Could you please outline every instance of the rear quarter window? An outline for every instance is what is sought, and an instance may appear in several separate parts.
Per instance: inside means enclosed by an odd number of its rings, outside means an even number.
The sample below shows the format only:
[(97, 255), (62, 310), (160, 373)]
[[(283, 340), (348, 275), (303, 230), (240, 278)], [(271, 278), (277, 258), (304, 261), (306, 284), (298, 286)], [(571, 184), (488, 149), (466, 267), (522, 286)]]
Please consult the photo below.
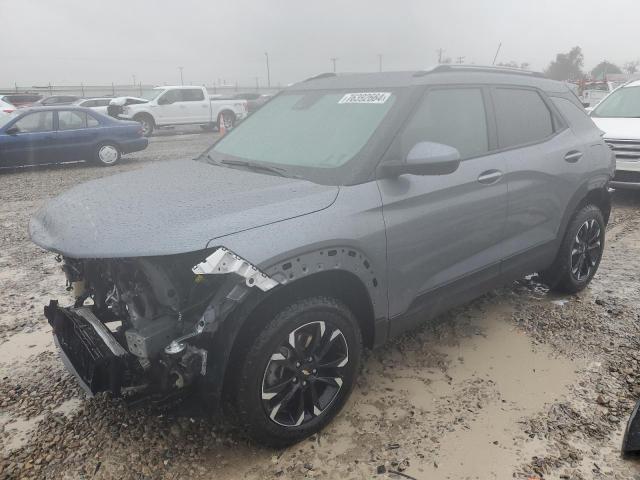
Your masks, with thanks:
[(576, 132), (592, 131), (597, 128), (591, 117), (589, 117), (585, 111), (577, 106), (572, 102), (566, 99), (558, 97), (551, 97), (552, 101), (559, 111), (562, 116), (567, 120), (571, 128)]
[(496, 118), (499, 148), (507, 148), (539, 142), (552, 135), (554, 131), (552, 114), (539, 93), (534, 90), (530, 90), (514, 88), (495, 88), (492, 92)]

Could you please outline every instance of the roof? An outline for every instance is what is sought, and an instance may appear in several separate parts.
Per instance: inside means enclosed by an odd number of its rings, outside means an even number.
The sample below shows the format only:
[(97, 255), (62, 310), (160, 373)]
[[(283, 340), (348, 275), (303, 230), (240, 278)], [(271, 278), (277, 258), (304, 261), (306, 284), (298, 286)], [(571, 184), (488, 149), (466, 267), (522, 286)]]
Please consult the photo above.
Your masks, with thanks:
[(16, 112), (21, 113), (32, 112), (55, 111), (71, 110), (78, 111), (89, 112), (96, 113), (88, 107), (82, 107), (71, 104), (72, 105), (48, 106), (31, 106), (18, 109)]
[(568, 87), (562, 82), (546, 79), (540, 73), (508, 68), (459, 65), (442, 65), (437, 67), (419, 71), (384, 72), (376, 73), (353, 73), (341, 74), (327, 73), (316, 76), (299, 83), (293, 85), (288, 89), (295, 90), (341, 89), (360, 88), (398, 88), (425, 85), (460, 84), (497, 84), (531, 86), (548, 92), (563, 93), (568, 92)]

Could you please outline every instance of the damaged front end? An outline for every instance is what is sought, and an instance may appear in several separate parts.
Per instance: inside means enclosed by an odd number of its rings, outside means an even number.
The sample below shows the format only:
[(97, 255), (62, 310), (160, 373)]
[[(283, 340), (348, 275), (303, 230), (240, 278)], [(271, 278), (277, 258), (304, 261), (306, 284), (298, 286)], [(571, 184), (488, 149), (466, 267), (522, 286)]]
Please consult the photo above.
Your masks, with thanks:
[(201, 377), (206, 375), (211, 339), (224, 319), (246, 296), (253, 286), (267, 292), (278, 283), (240, 257), (221, 247), (212, 251), (164, 257), (149, 257), (129, 259), (83, 259), (61, 258), (69, 289), (74, 291), (75, 301), (72, 307), (60, 307), (54, 299), (45, 309), (45, 315), (52, 327), (55, 340), (67, 369), (76, 375), (81, 385), (90, 395), (105, 391), (138, 398), (156, 395), (164, 398), (181, 395)]

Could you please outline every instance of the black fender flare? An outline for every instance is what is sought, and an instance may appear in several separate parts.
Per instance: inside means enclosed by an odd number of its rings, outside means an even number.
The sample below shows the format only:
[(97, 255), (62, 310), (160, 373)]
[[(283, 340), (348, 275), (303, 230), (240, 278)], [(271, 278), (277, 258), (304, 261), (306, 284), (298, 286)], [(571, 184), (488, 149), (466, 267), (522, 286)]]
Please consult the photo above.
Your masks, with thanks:
[[(206, 375), (201, 379), (199, 391), (208, 409), (215, 415), (222, 415), (224, 388), (230, 361), (238, 336), (253, 312), (260, 304), (272, 295), (301, 279), (310, 277), (319, 272), (341, 270), (351, 273), (358, 277), (368, 291), (374, 312), (378, 310), (387, 310), (386, 289), (382, 288), (371, 262), (362, 252), (347, 246), (334, 246), (315, 250), (282, 259), (261, 271), (281, 284), (266, 292), (247, 286), (242, 277), (230, 274), (206, 309), (201, 320), (210, 325), (196, 343), (208, 350)], [(386, 315), (379, 320), (375, 320), (373, 325), (376, 345), (383, 342), (388, 333), (388, 319)]]

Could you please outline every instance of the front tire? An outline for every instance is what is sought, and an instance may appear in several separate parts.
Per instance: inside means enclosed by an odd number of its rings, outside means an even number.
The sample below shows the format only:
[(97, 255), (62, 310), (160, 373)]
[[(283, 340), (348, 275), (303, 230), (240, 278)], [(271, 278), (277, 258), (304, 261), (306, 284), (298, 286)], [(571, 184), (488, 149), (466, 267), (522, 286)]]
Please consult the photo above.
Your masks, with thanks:
[(140, 123), (142, 127), (142, 132), (144, 137), (150, 137), (154, 131), (155, 125), (154, 121), (152, 117), (146, 114), (143, 114), (133, 118), (134, 120)]
[(350, 394), (358, 371), (362, 348), (362, 340), (357, 321), (352, 313), (344, 304), (333, 298), (315, 297), (298, 301), (288, 306), (275, 315), (253, 341), (237, 368), (240, 376), (235, 383), (235, 401), (236, 417), (254, 440), (260, 443), (275, 447), (283, 447), (297, 442), (320, 430), (329, 423), (342, 408)]
[(107, 142), (99, 145), (96, 149), (94, 158), (94, 162), (102, 166), (112, 166), (118, 163), (121, 158), (121, 152), (119, 147), (113, 143)]
[(587, 205), (576, 214), (568, 227), (556, 259), (553, 265), (542, 274), (543, 281), (553, 290), (565, 293), (576, 293), (582, 290), (588, 285), (598, 269), (604, 249), (606, 225), (601, 210), (594, 205)]

